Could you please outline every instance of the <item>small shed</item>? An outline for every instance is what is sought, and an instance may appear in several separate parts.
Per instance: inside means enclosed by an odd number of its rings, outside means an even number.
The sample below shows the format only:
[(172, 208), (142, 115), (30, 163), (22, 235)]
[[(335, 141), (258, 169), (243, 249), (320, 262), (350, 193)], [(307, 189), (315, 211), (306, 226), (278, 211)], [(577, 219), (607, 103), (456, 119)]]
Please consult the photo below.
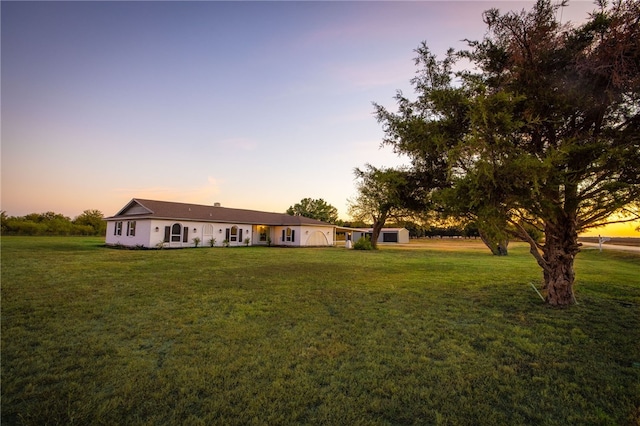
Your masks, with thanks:
[[(381, 231), (377, 241), (379, 244), (390, 243), (395, 243), (404, 244), (409, 243), (409, 231), (405, 228), (383, 228)], [(369, 236), (370, 239), (373, 231), (372, 227), (368, 229), (361, 229), (353, 232), (353, 241), (355, 242), (364, 236)]]

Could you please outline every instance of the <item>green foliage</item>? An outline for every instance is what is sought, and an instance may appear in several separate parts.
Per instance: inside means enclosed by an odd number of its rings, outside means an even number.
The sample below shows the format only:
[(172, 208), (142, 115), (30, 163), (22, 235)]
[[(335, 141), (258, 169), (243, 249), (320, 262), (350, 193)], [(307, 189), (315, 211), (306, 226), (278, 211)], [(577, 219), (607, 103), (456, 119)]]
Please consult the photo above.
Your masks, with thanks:
[(20, 217), (7, 216), (5, 211), (0, 215), (2, 235), (54, 235), (58, 236), (69, 235), (83, 235), (87, 236), (96, 235), (104, 235), (106, 231), (106, 223), (102, 220), (103, 216), (101, 212), (97, 210), (86, 210), (73, 220), (63, 215), (54, 212), (38, 213), (33, 213)]
[(82, 214), (78, 216), (74, 219), (73, 223), (77, 225), (85, 225), (90, 227), (93, 231), (93, 233), (87, 235), (105, 235), (106, 231), (106, 222), (103, 220), (104, 216), (101, 211), (97, 210), (85, 210)]
[(198, 237), (194, 237), (196, 238), (193, 238), (193, 242), (196, 248), (198, 247), (201, 241), (202, 240)]
[(433, 226), (426, 230), (425, 231), (424, 236), (430, 238), (438, 237), (440, 238), (444, 237), (448, 238), (457, 237), (461, 237), (465, 236), (465, 232), (460, 227), (456, 226), (445, 226), (447, 227), (439, 226)]
[(214, 247), (216, 242), (216, 239), (214, 238), (210, 238), (208, 241), (208, 242), (210, 246), (210, 247)]
[(344, 222), (343, 226), (355, 228), (368, 228), (372, 226), (368, 223), (362, 220), (351, 220), (353, 221)]
[(439, 240), (409, 249), (387, 248), (367, 253), (329, 248), (282, 250), (254, 247), (238, 250), (106, 250), (102, 238), (3, 237), (1, 255), (2, 424), (408, 424), (636, 424), (640, 394), (637, 344), (640, 339), (640, 276), (638, 255), (588, 250), (579, 254), (575, 267), (580, 271), (581, 303), (570, 311), (547, 309), (528, 284), (539, 281), (539, 273), (523, 243), (512, 243), (510, 257), (490, 257), (480, 243)]
[(353, 248), (353, 249), (358, 250), (373, 250), (374, 248), (371, 242), (371, 239), (367, 236), (363, 236), (354, 243)]
[(286, 213), (293, 216), (301, 216), (322, 221), (328, 223), (335, 224), (338, 220), (338, 212), (336, 208), (322, 199), (317, 199), (305, 198), (287, 209)]
[(407, 229), (409, 232), (409, 238), (420, 238), (425, 237), (429, 226), (425, 224), (422, 224), (411, 221), (402, 220), (395, 223), (387, 223), (386, 226), (389, 227), (394, 228), (394, 227)]

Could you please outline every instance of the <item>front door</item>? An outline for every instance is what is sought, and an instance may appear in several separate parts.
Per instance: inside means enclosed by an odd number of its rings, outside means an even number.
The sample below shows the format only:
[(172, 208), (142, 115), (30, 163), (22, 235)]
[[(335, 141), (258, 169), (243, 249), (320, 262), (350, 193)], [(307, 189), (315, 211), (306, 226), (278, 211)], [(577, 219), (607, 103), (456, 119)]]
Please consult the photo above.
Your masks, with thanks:
[[(258, 240), (258, 244), (261, 244), (270, 245), (271, 241), (270, 232), (270, 227), (261, 225), (257, 227)], [(256, 231), (255, 229), (254, 232)]]
[(212, 224), (206, 224), (203, 228), (203, 239), (202, 243), (203, 245), (212, 246), (215, 244), (214, 233), (214, 228)]
[(242, 229), (240, 229), (236, 226), (232, 226), (231, 228), (227, 228), (225, 234), (227, 243), (230, 245), (237, 245), (242, 242)]

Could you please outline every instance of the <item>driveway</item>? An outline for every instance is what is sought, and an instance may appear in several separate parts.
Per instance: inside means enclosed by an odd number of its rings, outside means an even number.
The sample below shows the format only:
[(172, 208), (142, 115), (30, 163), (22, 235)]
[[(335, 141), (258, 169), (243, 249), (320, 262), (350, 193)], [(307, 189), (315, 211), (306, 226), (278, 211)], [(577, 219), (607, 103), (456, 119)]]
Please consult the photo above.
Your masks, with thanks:
[[(617, 245), (602, 243), (602, 250), (612, 250), (627, 251), (636, 252), (640, 253), (640, 246), (635, 246)], [(582, 242), (582, 246), (585, 248), (590, 247), (598, 249), (599, 245), (598, 243)]]

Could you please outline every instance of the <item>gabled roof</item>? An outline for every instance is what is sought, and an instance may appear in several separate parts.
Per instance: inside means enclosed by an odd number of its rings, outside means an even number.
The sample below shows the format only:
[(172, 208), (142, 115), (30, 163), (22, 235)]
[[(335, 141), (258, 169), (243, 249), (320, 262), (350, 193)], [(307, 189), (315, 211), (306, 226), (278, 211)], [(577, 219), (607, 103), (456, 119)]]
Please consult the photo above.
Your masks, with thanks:
[(283, 213), (275, 213), (215, 206), (162, 201), (134, 198), (122, 209), (115, 215), (104, 219), (109, 220), (154, 219), (183, 220), (206, 222), (214, 222), (278, 226), (298, 226), (302, 225), (325, 226), (334, 226), (328, 223), (300, 216), (293, 216)]

